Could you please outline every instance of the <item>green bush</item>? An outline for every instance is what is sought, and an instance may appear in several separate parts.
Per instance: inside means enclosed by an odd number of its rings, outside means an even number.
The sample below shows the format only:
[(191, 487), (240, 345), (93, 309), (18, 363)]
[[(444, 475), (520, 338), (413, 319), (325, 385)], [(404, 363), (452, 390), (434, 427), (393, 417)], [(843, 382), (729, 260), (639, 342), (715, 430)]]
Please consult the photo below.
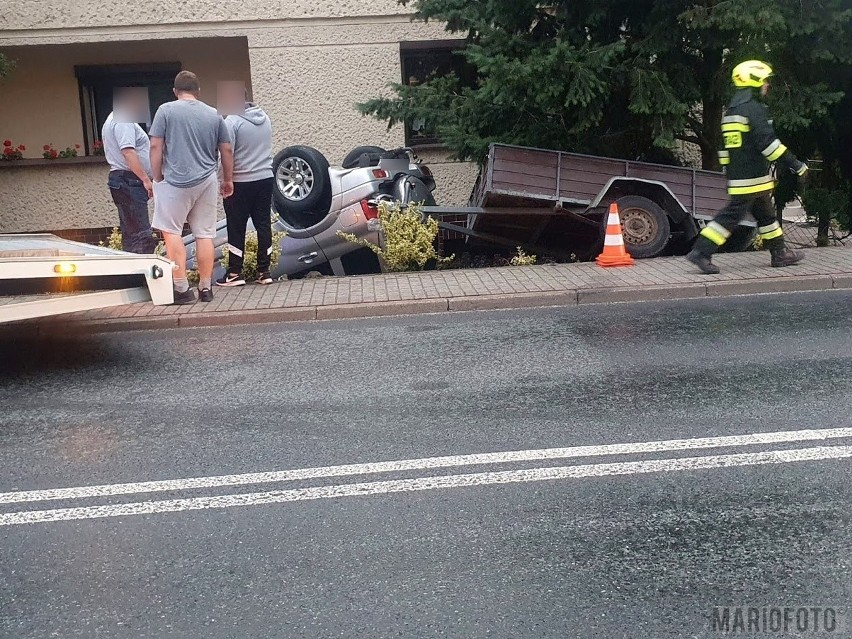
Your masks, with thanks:
[(430, 217), (424, 218), (420, 204), (413, 203), (403, 208), (399, 202), (380, 202), (378, 216), (381, 228), (380, 235), (380, 245), (375, 245), (352, 234), (338, 231), (339, 236), (349, 241), (368, 248), (376, 254), (387, 271), (396, 272), (423, 270), (430, 260), (435, 260), (440, 264), (452, 260), (453, 256), (442, 258), (438, 255), (434, 245), (439, 229), (437, 220)]
[[(242, 275), (247, 280), (254, 280), (258, 275), (257, 264), (258, 242), (257, 233), (253, 231), (246, 234), (245, 242)], [(274, 232), (272, 239), (272, 244), (271, 263), (272, 267), (277, 266), (281, 253), (281, 242), (286, 235), (286, 232)], [(229, 251), (225, 248), (219, 263), (227, 269), (229, 264)]]
[(521, 266), (532, 265), (536, 264), (537, 260), (537, 255), (527, 255), (521, 247), (517, 247), (517, 254), (512, 257), (509, 263), (514, 266)]

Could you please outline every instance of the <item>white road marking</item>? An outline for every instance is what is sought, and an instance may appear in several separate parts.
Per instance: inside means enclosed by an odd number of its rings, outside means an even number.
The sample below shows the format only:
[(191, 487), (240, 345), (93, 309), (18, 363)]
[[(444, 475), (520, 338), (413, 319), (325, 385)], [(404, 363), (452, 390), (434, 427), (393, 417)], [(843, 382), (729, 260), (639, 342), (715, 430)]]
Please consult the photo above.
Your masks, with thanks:
[(83, 507), (16, 512), (0, 514), (0, 526), (90, 519), (247, 506), (430, 490), (566, 479), (736, 467), (848, 458), (852, 457), (852, 446), (836, 446), (686, 458), (554, 467), (382, 481), (242, 494)]
[(0, 493), (0, 504), (89, 498), (94, 497), (246, 485), (416, 470), (545, 460), (676, 451), (832, 439), (852, 437), (852, 428), (836, 428), (776, 432), (650, 442), (583, 446), (437, 457), (384, 462), (353, 464), (278, 471), (193, 478), (12, 492)]

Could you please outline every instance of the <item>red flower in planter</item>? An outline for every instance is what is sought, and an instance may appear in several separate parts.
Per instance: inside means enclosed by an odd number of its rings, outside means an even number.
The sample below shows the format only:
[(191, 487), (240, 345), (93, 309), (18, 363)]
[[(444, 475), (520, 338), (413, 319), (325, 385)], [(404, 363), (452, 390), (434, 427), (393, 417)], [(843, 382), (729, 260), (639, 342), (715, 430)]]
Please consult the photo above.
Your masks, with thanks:
[(82, 147), (78, 144), (75, 144), (75, 149), (79, 149), (78, 150)]
[(4, 140), (3, 145), (5, 147), (12, 147), (12, 143), (11, 140), (7, 140)]
[(19, 145), (18, 148), (21, 151), (26, 151), (26, 147), (23, 145)]
[(58, 154), (56, 150), (51, 150), (50, 153), (51, 158), (55, 158), (54, 159), (58, 157)]
[(50, 151), (50, 145), (44, 145), (43, 148), (44, 151)]

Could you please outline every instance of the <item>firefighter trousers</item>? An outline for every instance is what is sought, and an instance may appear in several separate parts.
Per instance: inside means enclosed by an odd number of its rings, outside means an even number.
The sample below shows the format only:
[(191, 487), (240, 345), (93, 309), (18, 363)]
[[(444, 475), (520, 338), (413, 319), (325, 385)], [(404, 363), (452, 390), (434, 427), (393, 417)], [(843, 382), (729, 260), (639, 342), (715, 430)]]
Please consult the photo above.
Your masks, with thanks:
[(693, 249), (703, 254), (709, 256), (723, 246), (733, 232), (750, 212), (758, 222), (758, 232), (765, 246), (773, 252), (780, 251), (784, 248), (783, 230), (776, 218), (776, 214), (771, 195), (771, 191), (767, 191), (752, 195), (733, 195), (726, 206), (701, 232)]

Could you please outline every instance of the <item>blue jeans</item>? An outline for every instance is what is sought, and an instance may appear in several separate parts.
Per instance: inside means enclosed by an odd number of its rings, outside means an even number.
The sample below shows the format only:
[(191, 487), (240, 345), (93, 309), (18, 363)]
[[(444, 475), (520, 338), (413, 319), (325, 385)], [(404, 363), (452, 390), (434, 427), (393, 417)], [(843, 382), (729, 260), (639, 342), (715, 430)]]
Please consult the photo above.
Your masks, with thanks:
[(136, 175), (129, 171), (111, 171), (108, 180), (108, 185), (113, 199), (117, 207), (119, 216), (119, 225), (122, 235), (123, 251), (144, 254), (154, 253), (158, 242), (153, 234), (148, 215), (148, 194), (142, 182)]

